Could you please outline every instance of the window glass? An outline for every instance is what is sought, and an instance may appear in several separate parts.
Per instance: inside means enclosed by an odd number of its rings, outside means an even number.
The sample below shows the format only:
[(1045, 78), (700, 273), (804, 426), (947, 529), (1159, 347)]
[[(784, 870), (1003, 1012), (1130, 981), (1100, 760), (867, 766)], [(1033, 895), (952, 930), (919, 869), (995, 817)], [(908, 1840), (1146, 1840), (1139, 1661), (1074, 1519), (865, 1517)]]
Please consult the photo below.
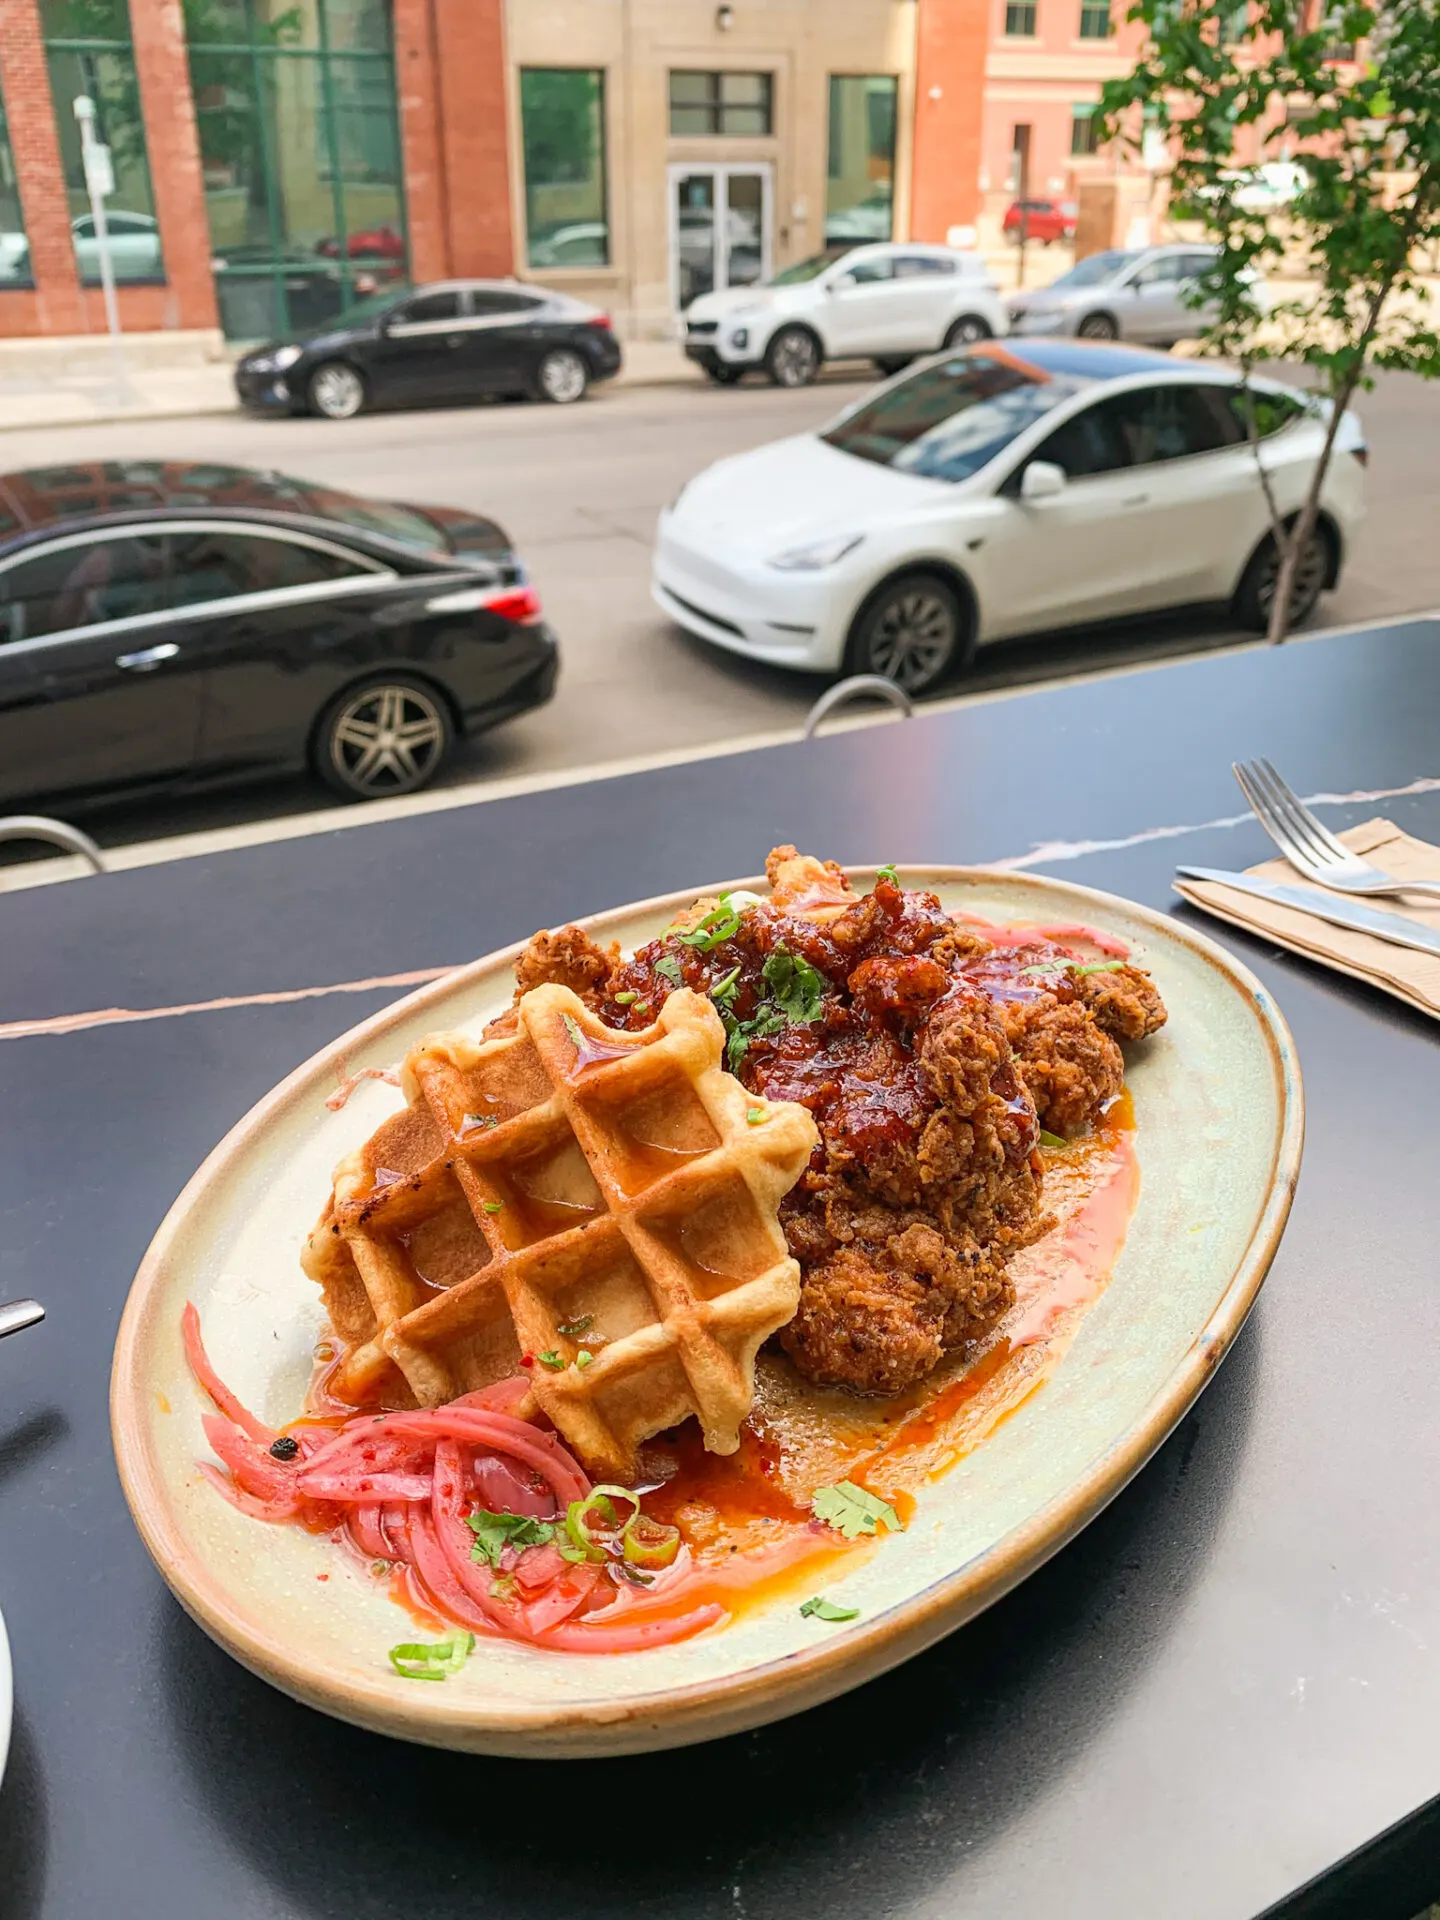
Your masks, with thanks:
[(1250, 421), (1253, 416), (1256, 438), (1269, 437), (1302, 416), (1306, 411), (1304, 400), (1295, 395), (1262, 389), (1233, 388), (1224, 390), (1226, 402), (1238, 425), (1240, 438), (1246, 440), (1250, 438)]
[(853, 409), (821, 437), (841, 451), (916, 475), (955, 482), (971, 478), (1045, 413), (1080, 392), (1079, 381), (1045, 373), (981, 352), (932, 363)]
[(842, 246), (800, 260), (775, 273), (766, 284), (773, 286), (779, 286), (804, 283), (815, 279), (827, 269), (845, 258), (848, 249)]
[(363, 499), (298, 481), (284, 483), (294, 489), (294, 497), (302, 509), (363, 531), (376, 532), (425, 552), (443, 551), (446, 545), (445, 536), (435, 524), (416, 511), (387, 502)]
[(471, 307), (474, 314), (480, 316), (490, 316), (504, 314), (520, 314), (536, 310), (545, 303), (534, 295), (478, 288), (471, 293)]
[(1111, 32), (1111, 13), (1110, 0), (1081, 0), (1079, 19), (1079, 37), (1083, 39), (1107, 39)]
[(52, 549), (0, 573), (0, 630), (10, 642), (163, 610), (167, 602), (163, 538), (139, 534)]
[(745, 73), (675, 70), (669, 75), (670, 131), (672, 137), (716, 135), (739, 137), (769, 136), (772, 131), (772, 76), (768, 73)]
[(925, 278), (941, 276), (952, 276), (955, 272), (955, 261), (942, 256), (934, 255), (901, 255), (895, 257), (893, 264), (894, 278)]
[(397, 317), (400, 324), (416, 324), (438, 321), (455, 320), (460, 317), (461, 303), (458, 291), (446, 291), (420, 296), (408, 302)]
[(527, 68), (521, 70), (520, 85), (528, 263), (533, 267), (556, 266), (563, 255), (565, 265), (605, 266), (610, 258), (605, 159), (604, 73), (597, 69)]
[[(0, 288), (33, 285), (29, 250), (12, 151), (7, 128), (3, 91), (0, 91)], [(0, 68), (0, 90), (4, 83), (4, 71)]]
[(893, 230), (893, 188), (896, 130), (897, 79), (888, 75), (830, 75), (829, 84), (825, 241), (829, 244), (890, 240)]
[(348, 577), (366, 571), (352, 562), (287, 540), (223, 531), (207, 531), (172, 535), (172, 563), (176, 606), (194, 605), (244, 594), (307, 585)]
[(112, 270), (117, 283), (157, 282), (164, 278), (159, 228), (155, 216), (144, 124), (126, 0), (41, 0), (40, 12), (57, 135), (68, 202), (77, 270), (84, 285), (100, 284), (100, 258), (85, 181), (80, 129), (73, 102), (84, 95), (94, 103), (94, 139), (108, 149), (115, 186), (106, 203)]
[(270, 338), (329, 324), (352, 305), (404, 286), (407, 259), (393, 60), (386, 5), (375, 0), (186, 0), (184, 14), (218, 303), (225, 331), (230, 338)]
[(1060, 466), (1072, 481), (1121, 468), (1128, 464), (1128, 451), (1119, 433), (1114, 414), (1102, 404), (1087, 408), (1064, 423), (1040, 445), (1032, 457)]
[(1239, 426), (1228, 408), (1215, 404), (1207, 389), (1170, 385), (1118, 395), (1100, 404), (1124, 443), (1130, 466), (1155, 464), (1236, 444), (1241, 435)]
[(894, 259), (889, 256), (871, 256), (856, 259), (848, 263), (843, 270), (849, 273), (857, 284), (872, 284), (891, 280), (895, 277), (896, 267)]
[(1005, 12), (1005, 34), (1010, 37), (1035, 37), (1037, 30), (1037, 0), (1009, 0)]
[(1096, 107), (1092, 104), (1077, 104), (1072, 107), (1070, 151), (1072, 155), (1089, 155), (1099, 151), (1099, 130)]
[(1114, 249), (1109, 249), (1088, 256), (1050, 284), (1056, 288), (1077, 288), (1109, 283), (1140, 256), (1137, 252)]

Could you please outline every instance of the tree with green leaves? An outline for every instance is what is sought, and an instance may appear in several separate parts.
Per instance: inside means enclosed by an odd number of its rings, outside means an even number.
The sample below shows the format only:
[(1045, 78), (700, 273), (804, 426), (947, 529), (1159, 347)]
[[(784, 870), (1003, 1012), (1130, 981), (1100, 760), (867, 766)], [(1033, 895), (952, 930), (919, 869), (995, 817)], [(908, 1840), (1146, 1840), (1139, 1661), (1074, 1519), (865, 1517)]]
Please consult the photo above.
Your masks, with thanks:
[[(1319, 499), (1343, 414), (1358, 390), (1371, 388), (1375, 369), (1440, 375), (1440, 337), (1420, 264), (1440, 244), (1440, 0), (1387, 0), (1380, 6), (1282, 0), (1137, 0), (1128, 17), (1144, 23), (1150, 38), (1134, 71), (1104, 88), (1102, 137), (1133, 146), (1148, 127), (1168, 142), (1171, 217), (1200, 225), (1219, 248), (1214, 267), (1198, 282), (1193, 298), (1214, 310), (1201, 332), (1201, 350), (1234, 360), (1248, 379), (1257, 362), (1275, 360), (1304, 364), (1328, 424), (1322, 452), (1300, 513), (1281, 519), (1266, 474), (1256, 392), (1250, 408), (1251, 442), (1271, 513), (1277, 563), (1268, 634), (1277, 643), (1287, 635), (1297, 564), (1316, 540)], [(1289, 160), (1289, 200), (1267, 211), (1254, 191), (1258, 164)], [(1265, 302), (1262, 277), (1283, 265), (1305, 285), (1296, 296)]]

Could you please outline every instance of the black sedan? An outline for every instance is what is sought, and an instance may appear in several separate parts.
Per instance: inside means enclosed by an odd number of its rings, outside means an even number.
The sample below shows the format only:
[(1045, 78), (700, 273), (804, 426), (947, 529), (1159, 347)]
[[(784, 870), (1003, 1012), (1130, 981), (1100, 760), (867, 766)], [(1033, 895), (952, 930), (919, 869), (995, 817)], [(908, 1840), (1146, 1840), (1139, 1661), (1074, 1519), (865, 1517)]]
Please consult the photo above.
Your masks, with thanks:
[(386, 289), (322, 326), (251, 351), (238, 361), (234, 376), (241, 404), (261, 412), (314, 412), (330, 419), (347, 419), (370, 405), (391, 402), (423, 403), (515, 394), (566, 405), (583, 399), (592, 381), (608, 378), (619, 370), (622, 352), (605, 313), (565, 294), (514, 282), (454, 281), (413, 288), (402, 286)]
[(308, 767), (345, 798), (364, 799), (414, 792), (436, 778), (457, 741), (548, 701), (557, 682), (558, 650), (520, 560), (495, 522), (462, 511), (371, 501), (269, 473), (212, 465), (109, 462), (0, 475), (0, 802), (51, 797), (71, 805), (99, 795), (180, 783), (207, 784)]

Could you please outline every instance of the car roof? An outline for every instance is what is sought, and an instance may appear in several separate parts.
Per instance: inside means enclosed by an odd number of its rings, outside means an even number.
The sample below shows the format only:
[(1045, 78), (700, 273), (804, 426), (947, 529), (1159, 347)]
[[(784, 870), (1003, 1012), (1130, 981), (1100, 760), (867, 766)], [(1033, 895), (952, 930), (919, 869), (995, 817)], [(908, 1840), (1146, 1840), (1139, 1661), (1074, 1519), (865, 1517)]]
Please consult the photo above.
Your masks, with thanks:
[(1011, 336), (973, 350), (1011, 358), (1047, 376), (1100, 382), (1167, 373), (1173, 377), (1183, 369), (1183, 377), (1215, 378), (1220, 370), (1191, 362), (1178, 363), (1171, 355), (1155, 349), (1121, 343), (1098, 342), (1059, 337), (1027, 339), (1023, 336)]
[(0, 475), (0, 544), (35, 532), (51, 532), (62, 526), (103, 524), (117, 517), (220, 511), (253, 515), (280, 514), (293, 518), (297, 515), (335, 527), (348, 524), (324, 511), (323, 495), (339, 495), (341, 490), (315, 486), (275, 472), (213, 463), (140, 461), (136, 462), (97, 461), (23, 470)]

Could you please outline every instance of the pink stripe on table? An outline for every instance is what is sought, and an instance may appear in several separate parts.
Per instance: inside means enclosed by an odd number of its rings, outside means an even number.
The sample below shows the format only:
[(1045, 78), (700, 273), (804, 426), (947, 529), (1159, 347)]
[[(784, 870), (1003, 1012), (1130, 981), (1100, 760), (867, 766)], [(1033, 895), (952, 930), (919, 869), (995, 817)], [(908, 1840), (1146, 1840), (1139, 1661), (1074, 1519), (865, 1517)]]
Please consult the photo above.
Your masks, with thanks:
[(384, 988), (413, 986), (439, 979), (456, 970), (453, 966), (443, 966), (320, 986), (214, 999), (202, 1002), (143, 1009), (112, 1008), (39, 1019), (0, 1023), (0, 1040), (45, 1035), (69, 1034), (105, 1025), (142, 1022), (250, 1006), (283, 1004), (342, 993), (360, 993)]

